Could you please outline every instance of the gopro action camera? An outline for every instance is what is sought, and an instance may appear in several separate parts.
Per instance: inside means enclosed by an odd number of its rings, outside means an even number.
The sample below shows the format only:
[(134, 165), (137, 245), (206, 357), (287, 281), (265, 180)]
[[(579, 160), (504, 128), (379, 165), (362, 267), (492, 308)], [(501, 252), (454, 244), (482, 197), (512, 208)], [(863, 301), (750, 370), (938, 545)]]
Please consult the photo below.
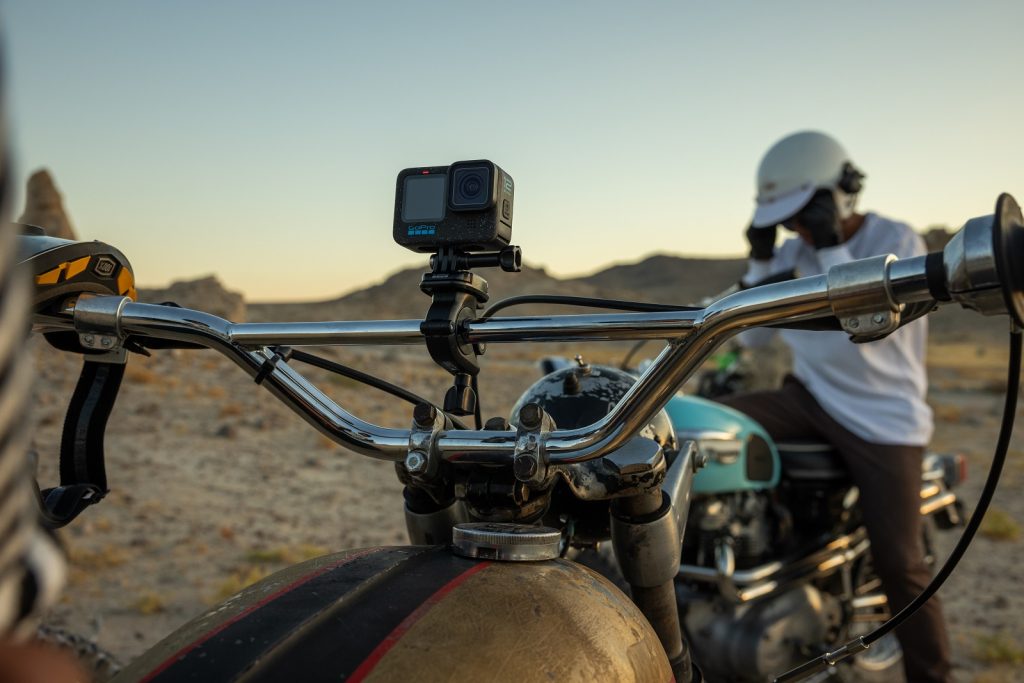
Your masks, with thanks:
[(456, 162), (448, 166), (405, 169), (399, 173), (397, 180), (393, 235), (396, 243), (416, 252), (433, 253), (446, 249), (468, 252), (500, 250), (510, 244), (511, 235), (514, 183), (511, 177), (495, 164), (486, 160)]

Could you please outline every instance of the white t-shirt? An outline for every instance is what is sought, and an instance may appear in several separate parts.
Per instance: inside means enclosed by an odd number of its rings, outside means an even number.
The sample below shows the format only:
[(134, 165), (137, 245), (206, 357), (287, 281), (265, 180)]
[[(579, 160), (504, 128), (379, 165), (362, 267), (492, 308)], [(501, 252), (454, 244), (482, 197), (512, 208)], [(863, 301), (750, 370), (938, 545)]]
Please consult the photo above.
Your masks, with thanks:
[[(740, 335), (740, 342), (747, 347), (764, 346), (777, 331), (793, 352), (793, 372), (826, 411), (838, 422), (856, 435), (872, 443), (922, 446), (929, 442), (933, 429), (932, 411), (925, 401), (927, 386), (925, 364), (927, 321), (921, 317), (879, 341), (854, 345), (845, 332), (761, 329), (750, 330)], [(924, 242), (908, 225), (869, 213), (858, 231), (847, 241), (835, 247), (817, 251), (796, 236), (780, 245), (770, 263), (751, 261), (751, 269), (743, 280), (748, 283), (778, 272), (795, 269), (798, 278), (826, 273), (832, 265), (852, 260), (891, 253), (902, 259), (926, 254)]]

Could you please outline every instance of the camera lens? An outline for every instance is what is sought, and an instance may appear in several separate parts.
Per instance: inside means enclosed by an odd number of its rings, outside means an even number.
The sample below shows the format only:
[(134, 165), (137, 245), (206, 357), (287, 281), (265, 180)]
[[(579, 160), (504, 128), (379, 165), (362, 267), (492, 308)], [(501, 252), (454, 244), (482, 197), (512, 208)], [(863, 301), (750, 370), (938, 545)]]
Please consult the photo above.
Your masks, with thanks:
[(457, 208), (468, 209), (485, 208), (490, 200), (489, 183), (489, 168), (472, 166), (456, 169), (453, 174), (452, 190), (452, 206)]
[(467, 199), (476, 199), (482, 188), (482, 179), (477, 175), (467, 175), (460, 181), (459, 191), (462, 196)]

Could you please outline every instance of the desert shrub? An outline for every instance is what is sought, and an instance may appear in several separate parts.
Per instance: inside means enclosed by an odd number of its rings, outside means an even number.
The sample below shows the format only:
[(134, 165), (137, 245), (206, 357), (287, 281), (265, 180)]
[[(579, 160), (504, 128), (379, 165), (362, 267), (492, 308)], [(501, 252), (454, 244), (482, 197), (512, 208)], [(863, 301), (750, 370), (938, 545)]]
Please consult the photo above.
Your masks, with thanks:
[(1021, 529), (1019, 525), (1009, 514), (1002, 510), (996, 508), (992, 508), (988, 510), (980, 528), (980, 533), (987, 538), (998, 541), (1014, 541), (1019, 538)]
[(972, 655), (975, 660), (988, 664), (1002, 664), (1019, 665), (1024, 664), (1024, 649), (1012, 637), (1005, 633), (984, 633), (976, 635)]

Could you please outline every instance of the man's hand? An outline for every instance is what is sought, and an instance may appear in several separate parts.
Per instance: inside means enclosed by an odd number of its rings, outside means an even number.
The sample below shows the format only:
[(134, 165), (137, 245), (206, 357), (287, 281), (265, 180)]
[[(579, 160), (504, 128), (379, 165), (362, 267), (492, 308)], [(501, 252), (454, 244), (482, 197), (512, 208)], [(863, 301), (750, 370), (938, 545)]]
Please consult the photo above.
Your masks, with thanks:
[(823, 190), (816, 193), (808, 204), (795, 217), (796, 222), (808, 232), (815, 250), (837, 246), (841, 241), (841, 227), (838, 210), (832, 191)]
[(749, 256), (755, 260), (764, 261), (772, 259), (774, 252), (774, 248), (777, 232), (777, 226), (755, 227), (752, 225), (746, 230), (746, 236), (751, 248)]

